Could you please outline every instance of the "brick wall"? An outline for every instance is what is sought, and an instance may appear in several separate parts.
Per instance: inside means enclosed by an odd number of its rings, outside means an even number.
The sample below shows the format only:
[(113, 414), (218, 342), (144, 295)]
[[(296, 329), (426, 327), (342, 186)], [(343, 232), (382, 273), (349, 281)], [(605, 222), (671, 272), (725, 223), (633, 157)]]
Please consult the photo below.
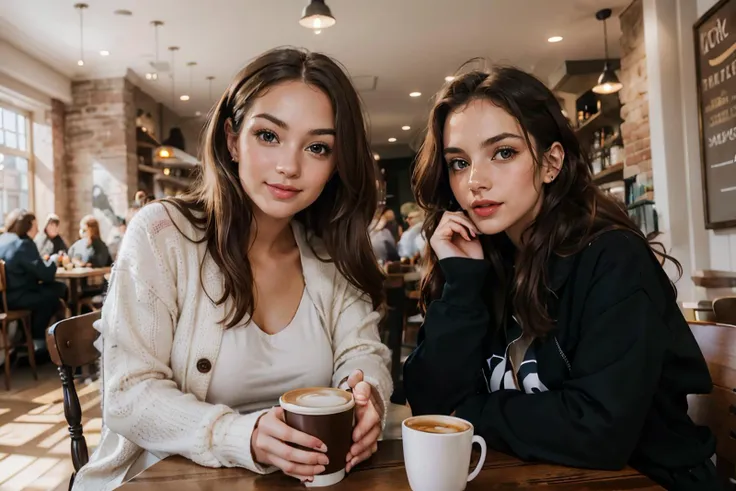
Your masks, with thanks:
[(642, 0), (634, 0), (620, 16), (620, 22), (622, 34), (620, 41), (621, 45), (621, 74), (620, 79), (623, 84), (623, 89), (618, 93), (622, 104), (621, 115), (624, 122), (621, 127), (625, 151), (625, 176), (627, 177), (652, 171), (651, 156), (649, 116), (648, 81), (647, 77)]
[(72, 103), (66, 108), (65, 129), (66, 153), (65, 180), (68, 196), (68, 217), (72, 230), (77, 230), (77, 223), (84, 216), (93, 212), (100, 222), (103, 241), (115, 222), (115, 216), (125, 216), (128, 204), (134, 196), (137, 178), (137, 161), (135, 145), (135, 118), (134, 87), (125, 77), (74, 82), (72, 86)]
[(55, 99), (52, 102), (49, 117), (51, 128), (53, 151), (53, 180), (54, 202), (54, 211), (62, 220), (60, 233), (65, 240), (69, 241), (71, 237), (76, 236), (75, 230), (78, 228), (69, 220), (68, 181), (68, 176), (66, 171), (67, 161), (65, 143), (66, 108), (63, 102)]

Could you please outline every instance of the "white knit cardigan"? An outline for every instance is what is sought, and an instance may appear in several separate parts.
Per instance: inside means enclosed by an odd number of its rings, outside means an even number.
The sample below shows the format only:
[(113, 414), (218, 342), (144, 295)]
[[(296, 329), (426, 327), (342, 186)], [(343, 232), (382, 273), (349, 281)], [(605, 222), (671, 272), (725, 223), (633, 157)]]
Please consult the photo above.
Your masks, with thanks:
[[(190, 238), (196, 239), (202, 236), (173, 206), (167, 206), (171, 218), (161, 204), (151, 204), (139, 211), (125, 234), (110, 282), (109, 291), (98, 327), (101, 333), (103, 358), (103, 426), (100, 444), (87, 464), (77, 473), (74, 491), (104, 491), (113, 489), (121, 483), (129, 467), (146, 450), (160, 457), (178, 454), (207, 467), (242, 467), (261, 473), (271, 471), (253, 462), (250, 441), (255, 422), (264, 411), (242, 415), (227, 406), (204, 403), (215, 363), (221, 343), (224, 328), (220, 321), (226, 317), (228, 303), (217, 307), (211, 300), (221, 297), (224, 278), (203, 244), (195, 244), (183, 237), (172, 221)], [(292, 227), (299, 248), (306, 289), (317, 309), (333, 349), (333, 385), (337, 386), (355, 369), (363, 370), (366, 380), (376, 389), (386, 410), (392, 388), (389, 350), (380, 341), (377, 326), (380, 315), (373, 310), (370, 300), (350, 284), (338, 271), (334, 263), (320, 261), (310, 246), (323, 258), (320, 240), (307, 237), (301, 225), (293, 222)]]

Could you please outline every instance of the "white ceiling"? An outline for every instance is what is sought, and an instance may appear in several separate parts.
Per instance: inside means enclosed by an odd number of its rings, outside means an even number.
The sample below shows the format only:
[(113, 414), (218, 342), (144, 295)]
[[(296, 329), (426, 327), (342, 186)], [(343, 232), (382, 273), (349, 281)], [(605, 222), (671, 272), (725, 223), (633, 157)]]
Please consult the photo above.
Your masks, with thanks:
[[(175, 67), (177, 91), (174, 110), (184, 116), (193, 116), (197, 110), (206, 113), (210, 106), (206, 76), (216, 76), (212, 89), (216, 98), (227, 86), (232, 76), (251, 58), (272, 47), (290, 45), (325, 52), (341, 61), (353, 77), (377, 76), (376, 90), (360, 92), (369, 113), (373, 146), (384, 157), (403, 152), (425, 124), (430, 97), (464, 61), (480, 55), (495, 62), (510, 63), (535, 73), (544, 80), (565, 59), (603, 58), (602, 25), (593, 17), (598, 8), (613, 7), (614, 15), (608, 23), (609, 39), (612, 55), (618, 55), (620, 30), (617, 16), (632, 0), (326, 0), (338, 23), (317, 36), (297, 23), (306, 0), (86, 0), (90, 7), (84, 14), (85, 66), (79, 68), (79, 19), (73, 0), (0, 0), (0, 36), (72, 79), (123, 75), (128, 68), (140, 76), (144, 90), (171, 106), (171, 81), (167, 76), (154, 83), (143, 78), (154, 58), (154, 32), (149, 21), (162, 20), (166, 24), (160, 28), (160, 60), (170, 61), (169, 45), (179, 46)], [(189, 70), (185, 63), (195, 60), (190, 102), (180, 102), (178, 96), (189, 91)], [(134, 13), (129, 17), (114, 16), (115, 9), (128, 9)], [(561, 43), (550, 44), (546, 40), (555, 34), (565, 37)], [(112, 53), (106, 59), (98, 54), (104, 48)], [(413, 90), (424, 93), (420, 98), (408, 97)], [(388, 144), (387, 138), (396, 136), (398, 143)], [(403, 124), (412, 126), (411, 131), (401, 131)]]

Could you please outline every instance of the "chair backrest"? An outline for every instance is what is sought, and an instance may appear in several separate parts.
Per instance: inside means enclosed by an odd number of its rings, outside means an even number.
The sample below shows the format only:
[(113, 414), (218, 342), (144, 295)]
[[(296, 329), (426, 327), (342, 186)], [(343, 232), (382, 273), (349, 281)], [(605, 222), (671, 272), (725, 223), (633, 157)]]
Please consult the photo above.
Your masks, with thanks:
[(8, 310), (7, 304), (6, 287), (7, 284), (5, 268), (5, 261), (0, 259), (0, 296), (2, 301), (0, 304), (1, 309), (2, 307), (2, 312), (7, 312)]
[(736, 458), (736, 392), (736, 326), (716, 323), (689, 321), (690, 328), (699, 345), (708, 366), (714, 386), (712, 392), (706, 395), (688, 395), (689, 415), (696, 424), (708, 426), (715, 435), (717, 442), (716, 452), (719, 469), (730, 469), (730, 477), (733, 477)]
[[(93, 363), (99, 359), (100, 354), (93, 344), (99, 334), (92, 324), (101, 318), (101, 312), (97, 311), (57, 322), (47, 331), (47, 342), (50, 358), (58, 367), (58, 371), (61, 379), (64, 401), (64, 412), (69, 428), (71, 439), (71, 452), (74, 469), (77, 471), (88, 462), (88, 450), (81, 423), (82, 417), (82, 411), (73, 378), (73, 369)], [(70, 489), (74, 479), (74, 473), (71, 478)]]
[(714, 300), (712, 305), (716, 321), (720, 323), (736, 325), (736, 296), (731, 296), (727, 297), (722, 297)]

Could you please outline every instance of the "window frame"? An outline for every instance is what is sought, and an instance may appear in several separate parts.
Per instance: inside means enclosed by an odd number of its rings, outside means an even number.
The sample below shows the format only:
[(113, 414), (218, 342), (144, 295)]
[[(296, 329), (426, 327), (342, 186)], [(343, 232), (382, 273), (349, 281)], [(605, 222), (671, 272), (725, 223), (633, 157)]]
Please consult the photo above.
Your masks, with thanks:
[(25, 118), (26, 128), (26, 149), (25, 151), (9, 147), (4, 144), (0, 144), (0, 153), (14, 156), (24, 158), (28, 161), (28, 196), (29, 210), (33, 211), (35, 207), (35, 159), (32, 128), (33, 130), (33, 113), (13, 105), (0, 100), (0, 108), (19, 114)]

